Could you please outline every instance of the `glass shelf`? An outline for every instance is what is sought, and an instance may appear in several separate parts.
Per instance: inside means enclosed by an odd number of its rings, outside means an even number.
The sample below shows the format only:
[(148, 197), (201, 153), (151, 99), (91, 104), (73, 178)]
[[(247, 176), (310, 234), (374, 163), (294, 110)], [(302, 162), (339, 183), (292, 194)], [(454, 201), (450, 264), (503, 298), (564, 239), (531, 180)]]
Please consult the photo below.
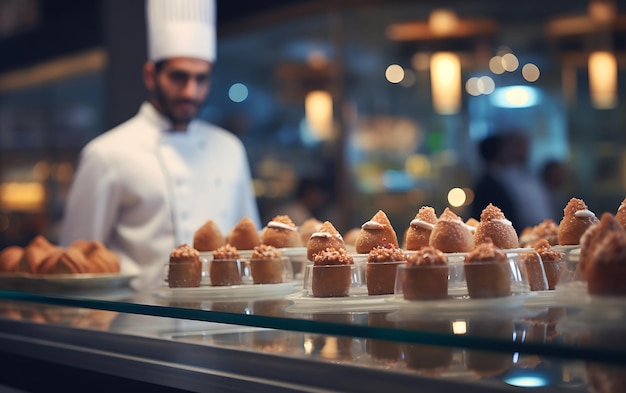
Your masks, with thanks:
[(515, 352), (542, 356), (621, 364), (626, 364), (626, 345), (624, 323), (619, 319), (586, 318), (583, 311), (573, 306), (547, 306), (537, 302), (533, 305), (505, 309), (489, 308), (481, 310), (419, 313), (396, 307), (391, 300), (386, 308), (376, 304), (356, 308), (346, 305), (320, 307), (304, 303), (300, 305), (296, 294), (257, 299), (240, 299), (166, 298), (153, 291), (136, 293), (130, 290), (122, 290), (104, 295), (92, 294), (49, 294), (9, 291), (0, 291), (0, 299), (66, 307), (101, 310), (186, 320), (224, 323), (243, 326), (382, 340), (393, 342), (494, 351), (510, 353)]

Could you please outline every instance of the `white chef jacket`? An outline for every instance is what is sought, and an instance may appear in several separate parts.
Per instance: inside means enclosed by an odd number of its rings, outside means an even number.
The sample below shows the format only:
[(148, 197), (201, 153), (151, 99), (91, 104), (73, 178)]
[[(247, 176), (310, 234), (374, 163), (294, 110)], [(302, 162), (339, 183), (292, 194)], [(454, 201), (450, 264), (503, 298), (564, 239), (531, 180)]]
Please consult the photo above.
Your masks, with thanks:
[(211, 218), (225, 234), (244, 216), (251, 218), (260, 228), (259, 214), (253, 192), (248, 160), (244, 146), (238, 138), (227, 131), (199, 120), (192, 120), (186, 132), (171, 132), (171, 123), (146, 101), (136, 116), (89, 142), (82, 151), (77, 172), (67, 200), (60, 242), (64, 247), (78, 239), (99, 240), (120, 257), (122, 273), (139, 274), (139, 279), (132, 284), (139, 289), (157, 285), (172, 250), (183, 243), (192, 244), (195, 231)]

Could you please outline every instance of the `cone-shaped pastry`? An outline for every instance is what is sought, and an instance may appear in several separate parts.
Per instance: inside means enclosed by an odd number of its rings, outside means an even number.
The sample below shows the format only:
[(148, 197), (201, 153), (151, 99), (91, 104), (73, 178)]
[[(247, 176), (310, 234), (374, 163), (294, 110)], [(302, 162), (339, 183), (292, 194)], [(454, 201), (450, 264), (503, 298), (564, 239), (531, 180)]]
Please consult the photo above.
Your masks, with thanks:
[[(596, 245), (592, 245), (592, 254), (587, 261), (587, 265), (585, 269), (585, 275), (587, 279), (588, 292), (593, 295), (607, 296), (626, 295), (626, 287), (623, 282), (626, 278), (626, 232), (610, 213), (604, 213), (598, 231), (604, 232), (602, 237), (598, 236), (595, 240)], [(616, 228), (612, 230), (608, 228)]]
[(473, 235), (468, 226), (453, 212), (447, 207), (437, 221), (431, 234), (429, 245), (445, 253), (462, 252), (468, 252), (472, 250), (473, 246)]
[(300, 247), (302, 246), (301, 239), (297, 226), (293, 222), (288, 215), (277, 215), (264, 228), (261, 235), (261, 243), (263, 244), (270, 245), (276, 248), (289, 248)]
[(239, 250), (252, 250), (256, 246), (261, 245), (261, 240), (255, 224), (249, 217), (243, 217), (230, 232), (228, 236), (228, 244), (229, 244)]
[(432, 207), (424, 206), (419, 209), (419, 210), (415, 218), (411, 221), (406, 233), (405, 243), (407, 250), (418, 250), (429, 245), (429, 241), (431, 233), (437, 221), (435, 211)]
[(43, 260), (54, 251), (58, 251), (60, 248), (50, 243), (45, 237), (38, 235), (25, 247), (25, 254), (20, 265), (20, 271), (33, 273), (34, 274), (38, 273), (38, 269)]
[(470, 218), (464, 223), (469, 226), (471, 231), (474, 232), (475, 232), (479, 225), (479, 221), (474, 218)]
[(298, 231), (301, 237), (301, 241), (303, 245), (307, 245), (308, 241), (312, 234), (318, 232), (322, 226), (323, 223), (319, 220), (313, 217), (311, 217), (303, 222)]
[(581, 237), (580, 242), (581, 246), (579, 258), (579, 262), (577, 268), (582, 277), (586, 277), (586, 270), (592, 259), (597, 247), (602, 239), (612, 232), (618, 232), (623, 230), (623, 228), (613, 215), (609, 213), (604, 213), (599, 222), (590, 226)]
[(342, 249), (346, 248), (342, 237), (330, 221), (325, 221), (319, 229), (319, 230), (311, 235), (307, 243), (307, 256), (308, 260), (312, 261), (315, 254), (324, 250), (327, 248)]
[(616, 213), (615, 217), (618, 222), (622, 225), (622, 227), (626, 229), (626, 198), (625, 198), (620, 205)]
[(218, 225), (213, 220), (209, 220), (194, 233), (193, 248), (200, 252), (211, 251), (215, 250), (224, 244), (225, 244), (225, 239)]
[(474, 240), (475, 244), (481, 244), (485, 242), (488, 237), (497, 248), (508, 249), (519, 247), (519, 240), (516, 232), (510, 221), (509, 222), (499, 208), (490, 203), (483, 209), (478, 227), (474, 235)]
[(590, 226), (598, 221), (598, 220), (594, 213), (590, 211), (584, 201), (573, 197), (568, 203), (564, 209), (564, 215), (559, 225), (558, 234), (558, 240), (560, 245), (576, 245), (580, 244), (580, 239), (583, 234)]
[(374, 248), (378, 246), (383, 246), (387, 244), (391, 244), (396, 247), (399, 247), (396, 234), (386, 214), (381, 210), (379, 210), (370, 221), (365, 222), (361, 227), (356, 240), (356, 252), (360, 254), (367, 254)]

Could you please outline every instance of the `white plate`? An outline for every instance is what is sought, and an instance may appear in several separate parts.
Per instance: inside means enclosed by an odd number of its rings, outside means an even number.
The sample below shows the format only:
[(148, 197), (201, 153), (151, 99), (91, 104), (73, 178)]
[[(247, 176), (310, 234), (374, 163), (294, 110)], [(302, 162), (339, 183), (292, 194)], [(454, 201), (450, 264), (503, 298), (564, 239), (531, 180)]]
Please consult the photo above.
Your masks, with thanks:
[(285, 298), (294, 304), (286, 308), (286, 311), (293, 312), (338, 312), (361, 311), (378, 311), (395, 309), (396, 306), (386, 301), (394, 296), (392, 295), (380, 295), (370, 296), (366, 294), (353, 295), (345, 297), (315, 297), (303, 295), (301, 292), (296, 294), (288, 296)]
[(536, 295), (532, 292), (528, 293), (520, 294), (505, 297), (481, 299), (461, 298), (455, 298), (451, 297), (447, 299), (426, 301), (412, 300), (406, 300), (399, 296), (394, 296), (387, 300), (389, 303), (397, 305), (402, 311), (422, 313), (425, 312), (467, 312), (491, 310), (497, 309), (501, 310), (522, 307), (527, 301)]
[(286, 295), (295, 292), (300, 283), (289, 282), (273, 284), (251, 284), (227, 286), (203, 286), (191, 288), (172, 288), (164, 287), (156, 289), (154, 293), (157, 296), (170, 299), (192, 299), (207, 300), (218, 299), (247, 298), (251, 299), (263, 297), (278, 296)]
[(116, 289), (124, 287), (129, 287), (132, 280), (138, 276), (134, 274), (105, 273), (95, 274), (65, 274), (43, 275), (33, 275), (25, 273), (26, 274), (4, 275), (0, 275), (0, 288), (4, 289), (25, 291), (28, 292), (64, 292), (87, 291)]

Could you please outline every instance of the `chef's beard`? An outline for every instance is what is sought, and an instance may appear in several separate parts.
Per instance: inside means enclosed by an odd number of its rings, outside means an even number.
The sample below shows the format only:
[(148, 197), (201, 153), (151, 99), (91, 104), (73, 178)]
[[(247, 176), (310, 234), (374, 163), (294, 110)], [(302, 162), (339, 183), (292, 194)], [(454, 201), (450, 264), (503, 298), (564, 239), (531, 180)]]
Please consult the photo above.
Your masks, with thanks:
[[(171, 121), (173, 125), (178, 126), (182, 125), (187, 126), (197, 115), (204, 101), (184, 99), (171, 99), (167, 97), (157, 80), (155, 80), (154, 96), (164, 115)], [(183, 103), (188, 103), (194, 105), (195, 107), (191, 112), (177, 114), (175, 109), (176, 105)]]

